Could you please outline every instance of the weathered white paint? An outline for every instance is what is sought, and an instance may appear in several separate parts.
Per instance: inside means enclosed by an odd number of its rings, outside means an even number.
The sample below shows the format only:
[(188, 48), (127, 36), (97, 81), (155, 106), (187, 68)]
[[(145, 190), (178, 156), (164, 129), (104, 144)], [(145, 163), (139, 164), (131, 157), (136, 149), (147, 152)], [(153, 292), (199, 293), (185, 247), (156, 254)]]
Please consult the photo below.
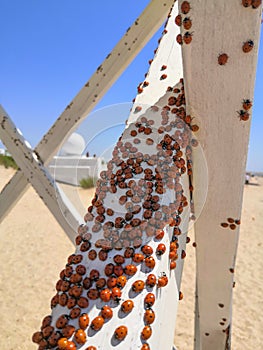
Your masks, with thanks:
[[(234, 268), (237, 249), (239, 228), (232, 230), (228, 228), (222, 228), (220, 224), (227, 221), (227, 218), (239, 219), (241, 214), (242, 197), (251, 117), (249, 121), (241, 121), (238, 116), (237, 111), (241, 110), (243, 99), (253, 99), (253, 94), (257, 57), (261, 12), (261, 6), (257, 9), (243, 7), (240, 0), (228, 1), (195, 0), (190, 2), (191, 8), (187, 15), (192, 21), (192, 27), (189, 31), (193, 33), (191, 45), (182, 45), (184, 74), (188, 112), (195, 118), (200, 128), (197, 135), (204, 151), (208, 166), (208, 194), (203, 212), (195, 224), (197, 263), (196, 343), (195, 350), (212, 350), (230, 349), (230, 340), (231, 334), (227, 335), (226, 331), (229, 326), (231, 331), (233, 274), (229, 269)], [(242, 44), (248, 40), (253, 40), (254, 44), (253, 50), (247, 54), (242, 51)], [(218, 65), (218, 55), (226, 52), (229, 57), (226, 65)], [(199, 184), (194, 176), (194, 185), (197, 189)], [(194, 192), (194, 197), (198, 200), (199, 195)], [(179, 6), (184, 2), (179, 0)], [(182, 29), (182, 35), (186, 32)]]
[[(68, 105), (51, 128), (44, 136), (37, 146), (35, 152), (42, 164), (47, 164), (57, 152), (60, 145), (66, 140), (69, 135), (84, 119), (95, 106), (111, 86), (118, 78), (163, 23), (174, 0), (153, 0), (129, 29), (113, 50), (106, 58), (89, 80), (72, 101)], [(28, 187), (28, 182), (20, 170), (9, 182), (5, 187), (0, 194), (0, 199), (2, 203), (0, 211), (0, 220), (2, 220), (15, 204)], [(13, 154), (13, 145), (11, 144), (10, 152)]]

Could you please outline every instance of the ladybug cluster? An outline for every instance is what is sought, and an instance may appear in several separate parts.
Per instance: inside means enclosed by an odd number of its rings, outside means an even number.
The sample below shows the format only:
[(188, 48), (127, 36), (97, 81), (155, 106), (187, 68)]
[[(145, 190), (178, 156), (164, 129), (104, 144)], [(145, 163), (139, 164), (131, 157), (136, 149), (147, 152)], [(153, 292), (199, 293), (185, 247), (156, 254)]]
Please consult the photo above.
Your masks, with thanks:
[[(185, 31), (183, 35), (182, 34), (178, 34), (176, 38), (177, 43), (181, 45), (184, 43), (186, 44), (190, 44), (192, 40), (193, 33), (189, 32), (192, 26), (192, 21), (188, 14), (189, 13), (191, 9), (190, 4), (188, 1), (183, 1), (181, 5), (181, 14), (176, 15), (175, 21), (176, 25), (182, 27)], [(183, 16), (186, 15), (186, 17)]]
[(256, 9), (261, 5), (262, 1), (263, 0), (242, 0), (242, 5), (247, 8), (249, 7), (253, 7), (251, 8)]
[(242, 109), (236, 113), (238, 113), (238, 115), (239, 119), (243, 121), (248, 121), (250, 116), (249, 111), (251, 109), (252, 105), (252, 101), (248, 99), (244, 99), (242, 103)]
[[(169, 255), (170, 270), (176, 269), (176, 260), (185, 258), (185, 250), (180, 250), (178, 237), (181, 233), (180, 226), (182, 213), (191, 200), (186, 198), (180, 179), (184, 174), (190, 178), (192, 174), (192, 148), (198, 144), (191, 134), (198, 130), (198, 126), (192, 123), (193, 118), (186, 114), (183, 79), (175, 88), (168, 87), (166, 104), (162, 106), (153, 106), (144, 114), (140, 115), (135, 123), (128, 126), (113, 151), (111, 160), (107, 165), (107, 170), (101, 172), (94, 197), (84, 217), (86, 223), (79, 226), (76, 240), (77, 250), (75, 254), (70, 255), (56, 285), (56, 293), (51, 301), (52, 315), (44, 318), (40, 331), (33, 334), (33, 341), (38, 344), (39, 350), (50, 349), (78, 349), (87, 343), (90, 334), (98, 332), (113, 318), (115, 319), (119, 314), (128, 315), (134, 311), (136, 297), (142, 294), (144, 302), (143, 327), (140, 335), (141, 349), (150, 349), (150, 345), (146, 342), (152, 336), (152, 325), (156, 318), (154, 306), (157, 291), (167, 286), (169, 282), (167, 273), (159, 273), (157, 261)], [(112, 336), (118, 342), (124, 342), (130, 331), (122, 318), (119, 325), (113, 332)], [(170, 246), (165, 242), (166, 229), (172, 232)], [(90, 317), (91, 311), (95, 306), (99, 310), (96, 316)], [(144, 272), (144, 277), (137, 278), (139, 270)], [(137, 105), (136, 113), (140, 114), (142, 109)], [(194, 190), (190, 184), (190, 194)], [(97, 349), (91, 346), (85, 349)]]
[(240, 219), (237, 219), (229, 218), (228, 217), (227, 222), (220, 223), (222, 224), (220, 225), (224, 228), (230, 228), (231, 230), (235, 230), (238, 224), (239, 226), (241, 222)]

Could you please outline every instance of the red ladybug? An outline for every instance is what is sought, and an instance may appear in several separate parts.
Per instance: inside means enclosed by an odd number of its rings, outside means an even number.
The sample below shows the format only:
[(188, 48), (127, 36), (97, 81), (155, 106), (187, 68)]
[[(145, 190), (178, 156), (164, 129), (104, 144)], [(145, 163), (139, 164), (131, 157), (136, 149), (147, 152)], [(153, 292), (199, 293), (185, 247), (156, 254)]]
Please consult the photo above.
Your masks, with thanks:
[(120, 265), (115, 265), (113, 271), (113, 272), (117, 277), (121, 276), (124, 272), (124, 270), (122, 266)]
[(247, 99), (244, 99), (243, 102), (243, 109), (247, 111), (248, 110), (252, 107), (252, 103), (251, 100)]
[(77, 301), (78, 306), (83, 309), (87, 308), (89, 306), (89, 302), (87, 298), (83, 297), (80, 297)]
[(183, 3), (181, 5), (181, 10), (183, 14), (187, 14), (190, 10), (191, 9), (190, 5), (188, 1), (183, 1)]
[(228, 55), (225, 53), (223, 53), (219, 55), (218, 58), (218, 64), (221, 65), (225, 65), (227, 63), (228, 59)]
[(168, 278), (164, 272), (162, 276), (158, 278), (157, 285), (159, 288), (166, 286), (168, 283)]
[(62, 329), (63, 328), (68, 324), (69, 318), (67, 315), (63, 315), (59, 316), (56, 322), (56, 326), (58, 329)]
[(261, 4), (262, 0), (252, 0), (252, 8), (254, 9), (258, 8)]
[(113, 315), (113, 311), (112, 311), (111, 307), (110, 307), (106, 305), (102, 307), (101, 312), (102, 313), (100, 313), (103, 318), (106, 319), (111, 319)]
[(106, 265), (104, 269), (104, 272), (106, 276), (111, 276), (113, 274), (114, 268), (114, 264), (110, 263)]
[(164, 236), (164, 231), (162, 230), (157, 230), (156, 233), (155, 237), (157, 240), (161, 240)]
[(153, 306), (155, 302), (155, 295), (153, 293), (149, 293), (145, 296), (144, 301), (145, 304), (147, 308), (148, 306), (148, 308)]
[(248, 112), (243, 110), (240, 110), (238, 113), (240, 120), (245, 121), (247, 121), (248, 120), (250, 116)]
[(111, 290), (106, 288), (107, 289), (103, 289), (100, 293), (100, 297), (102, 301), (107, 302), (111, 299), (111, 294), (112, 294)]
[(37, 344), (39, 344), (39, 342), (43, 339), (43, 335), (42, 332), (38, 331), (34, 333), (32, 337), (32, 341)]
[(175, 21), (176, 25), (181, 26), (182, 22), (182, 17), (179, 13), (175, 18)]
[(153, 310), (151, 309), (147, 309), (144, 314), (144, 321), (146, 325), (149, 325), (153, 323), (155, 319), (155, 314)]
[(146, 284), (147, 286), (152, 288), (153, 287), (156, 285), (156, 280), (157, 282), (156, 276), (153, 274), (149, 274), (146, 280)]
[(106, 283), (106, 279), (104, 278), (99, 278), (96, 282), (96, 288), (100, 290), (101, 289), (105, 287)]
[(85, 330), (88, 327), (89, 323), (89, 317), (87, 313), (83, 313), (79, 316), (78, 323), (80, 328)]
[(115, 301), (117, 301), (118, 302), (121, 298), (122, 293), (120, 288), (116, 287), (115, 286), (112, 290), (111, 298)]
[(249, 41), (244, 42), (242, 48), (243, 52), (247, 53), (251, 51), (252, 50), (254, 46), (254, 42), (251, 40), (247, 40)]
[(242, 4), (244, 7), (248, 7), (252, 5), (252, 0), (242, 0)]
[(75, 308), (74, 308), (71, 310), (69, 315), (71, 319), (73, 319), (78, 318), (81, 312), (81, 309), (77, 307)]
[(128, 247), (125, 249), (124, 256), (126, 258), (132, 258), (134, 254), (134, 250), (135, 252), (134, 248), (130, 247)]
[(104, 318), (102, 316), (98, 316), (94, 318), (91, 323), (91, 328), (96, 331), (100, 330), (104, 324)]
[(137, 293), (141, 292), (144, 288), (145, 285), (144, 281), (140, 280), (135, 281), (132, 285), (132, 290)]
[(74, 334), (75, 339), (78, 344), (85, 344), (87, 338), (86, 335), (85, 331), (82, 329), (78, 329), (77, 331), (76, 329), (75, 336)]
[(76, 268), (76, 272), (81, 275), (85, 275), (86, 271), (86, 267), (83, 265), (79, 264)]
[(43, 318), (45, 319), (42, 320), (42, 324), (41, 329), (42, 329), (50, 325), (51, 325), (52, 317), (53, 316), (49, 315)]
[(141, 333), (141, 338), (144, 340), (146, 340), (150, 338), (152, 334), (152, 330), (151, 326), (147, 325), (143, 328), (143, 329)]
[(43, 327), (42, 333), (44, 338), (48, 338), (53, 332), (54, 331), (54, 327), (53, 327), (49, 325), (50, 326), (48, 326), (44, 328)]
[(192, 22), (190, 18), (189, 17), (185, 17), (183, 21), (183, 25), (184, 29), (189, 30), (192, 26)]
[(144, 255), (140, 253), (135, 253), (132, 259), (135, 263), (141, 263), (144, 259)]
[(123, 302), (121, 306), (121, 310), (125, 313), (127, 313), (131, 312), (134, 307), (134, 302), (131, 300), (127, 300)]
[(100, 296), (100, 292), (96, 289), (93, 288), (91, 289), (87, 292), (87, 297), (91, 300), (95, 300), (99, 298)]
[(137, 267), (134, 265), (130, 264), (126, 266), (124, 270), (126, 275), (131, 276), (135, 275), (137, 271)]
[(144, 255), (145, 254), (147, 256), (149, 256), (153, 254), (153, 249), (152, 247), (148, 245), (145, 245), (141, 247), (141, 249)]
[(90, 271), (90, 274), (89, 278), (93, 281), (95, 281), (99, 279), (100, 275), (99, 271), (95, 269), (94, 269)]
[(150, 350), (150, 347), (148, 343), (144, 343), (141, 348), (141, 350)]
[(162, 255), (164, 254), (166, 250), (166, 246), (162, 243), (158, 244), (158, 245), (156, 249), (156, 254), (158, 255)]
[(112, 288), (116, 286), (117, 284), (117, 278), (114, 276), (110, 276), (107, 280), (107, 284), (108, 288)]
[(178, 44), (182, 45), (183, 43), (183, 38), (181, 34), (179, 34), (176, 36), (176, 40)]
[(122, 340), (127, 336), (128, 332), (128, 328), (126, 326), (122, 325), (115, 329), (114, 336), (116, 339), (121, 340)]
[(155, 259), (151, 256), (149, 256), (145, 258), (144, 262), (147, 267), (151, 269), (153, 269), (155, 266)]
[(122, 275), (117, 278), (117, 282), (116, 284), (119, 288), (123, 289), (127, 282), (127, 280), (126, 276)]
[(121, 255), (117, 254), (119, 255), (115, 255), (113, 259), (114, 261), (117, 265), (121, 265), (125, 262), (125, 258)]
[(85, 349), (86, 350), (96, 350), (98, 349), (94, 346), (90, 346)]
[(183, 40), (186, 44), (190, 44), (191, 43), (193, 34), (189, 32), (186, 32), (183, 36)]

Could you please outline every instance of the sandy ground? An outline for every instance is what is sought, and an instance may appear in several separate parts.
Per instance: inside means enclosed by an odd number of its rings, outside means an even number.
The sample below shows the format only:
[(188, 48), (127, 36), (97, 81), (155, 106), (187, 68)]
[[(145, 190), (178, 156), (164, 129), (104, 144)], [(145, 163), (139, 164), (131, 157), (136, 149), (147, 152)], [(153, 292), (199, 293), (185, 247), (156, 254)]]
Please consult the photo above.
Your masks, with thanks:
[[(43, 316), (50, 313), (49, 303), (51, 298), (55, 293), (55, 284), (68, 256), (74, 252), (74, 247), (48, 210), (32, 188), (28, 190), (0, 225), (0, 264), (1, 268), (0, 299), (0, 350), (28, 349), (33, 350), (37, 348), (31, 341), (32, 332), (38, 330)], [(236, 285), (234, 292), (232, 349), (260, 350), (263, 346), (263, 304), (262, 300), (263, 292), (263, 281), (262, 277), (263, 265), (263, 179), (259, 178), (256, 185), (245, 185), (241, 231), (235, 276)], [(190, 233), (191, 242), (188, 246), (182, 285), (181, 289), (184, 294), (184, 299), (180, 302), (175, 341), (178, 350), (189, 350), (193, 349), (194, 318), (195, 250), (191, 244), (194, 240), (193, 233)], [(13, 170), (0, 167), (0, 189), (13, 176)], [(93, 190), (79, 190), (79, 205), (89, 205)], [(64, 187), (69, 195), (69, 187)], [(71, 197), (77, 197), (75, 192)]]

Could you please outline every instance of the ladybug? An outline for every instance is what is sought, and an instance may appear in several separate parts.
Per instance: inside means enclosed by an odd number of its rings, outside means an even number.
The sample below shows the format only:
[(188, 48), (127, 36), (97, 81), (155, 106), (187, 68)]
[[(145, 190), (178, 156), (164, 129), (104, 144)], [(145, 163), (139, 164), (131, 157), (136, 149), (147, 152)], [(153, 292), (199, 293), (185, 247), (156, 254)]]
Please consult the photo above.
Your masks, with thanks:
[(96, 350), (98, 349), (94, 346), (90, 346), (85, 349), (86, 350)]
[(83, 297), (80, 297), (77, 301), (78, 306), (83, 309), (87, 308), (89, 306), (89, 302), (87, 298)]
[(188, 1), (183, 1), (183, 3), (181, 5), (181, 10), (183, 14), (187, 14), (190, 10), (190, 5)]
[(148, 245), (145, 245), (141, 247), (141, 250), (143, 253), (144, 254), (147, 256), (149, 256), (153, 254), (153, 249), (152, 247)]
[(52, 333), (54, 331), (54, 327), (50, 326), (46, 326), (48, 327), (43, 328), (42, 333), (44, 338), (48, 338)]
[(92, 269), (90, 272), (89, 279), (90, 277), (91, 281), (97, 281), (99, 279), (100, 275), (99, 271), (95, 269)]
[(176, 25), (181, 26), (182, 22), (182, 17), (179, 13), (175, 18), (175, 21)]
[(69, 315), (71, 319), (73, 319), (78, 318), (81, 312), (81, 309), (77, 307), (75, 308), (74, 308), (71, 310)]
[(150, 347), (148, 343), (144, 343), (141, 348), (141, 350), (150, 350)]
[(161, 243), (157, 246), (156, 250), (156, 254), (159, 255), (159, 256), (164, 254), (166, 250), (166, 246), (162, 243)]
[(113, 276), (110, 276), (107, 280), (107, 284), (108, 288), (112, 288), (116, 286), (117, 284), (117, 278)]
[(104, 269), (104, 272), (106, 276), (111, 276), (113, 274), (114, 268), (114, 264), (110, 263), (106, 265)]
[(186, 257), (186, 253), (185, 250), (182, 250), (181, 253), (181, 259), (184, 259)]
[(149, 308), (148, 310), (147, 308), (144, 314), (144, 321), (146, 325), (149, 325), (153, 323), (155, 319), (155, 314), (153, 310)]
[(63, 328), (68, 324), (69, 318), (67, 315), (63, 314), (64, 315), (59, 316), (56, 322), (56, 326), (58, 329), (62, 329)]
[(141, 338), (144, 340), (146, 340), (150, 338), (152, 334), (152, 330), (151, 326), (147, 325), (143, 328), (143, 329), (141, 333)]
[(134, 302), (131, 300), (128, 300), (124, 301), (121, 305), (121, 309), (124, 313), (128, 313), (131, 312), (134, 307)]
[(252, 103), (251, 100), (247, 99), (244, 99), (243, 102), (243, 109), (247, 111), (248, 110), (252, 107)]
[(76, 350), (77, 349), (76, 344), (72, 341), (68, 341), (67, 345), (65, 349), (66, 350)]
[(156, 276), (153, 274), (149, 274), (146, 280), (146, 284), (147, 286), (152, 288), (153, 287), (156, 285), (156, 280), (157, 282)]
[(183, 298), (183, 294), (180, 290), (179, 295), (179, 300), (182, 300)]
[(103, 289), (100, 293), (100, 297), (102, 301), (107, 302), (111, 299), (111, 294), (112, 294), (111, 290), (106, 288), (107, 289)]
[(135, 253), (132, 259), (135, 263), (141, 263), (144, 259), (144, 255), (140, 253)]
[(168, 283), (168, 278), (164, 272), (161, 277), (158, 278), (157, 285), (159, 288), (166, 286)]
[(98, 316), (96, 317), (92, 320), (91, 325), (90, 327), (94, 330), (97, 331), (101, 329), (104, 324), (104, 318), (102, 316)]
[(99, 298), (100, 294), (98, 290), (96, 289), (92, 289), (94, 288), (90, 289), (87, 293), (87, 297), (91, 300), (95, 300)]
[(171, 261), (170, 264), (170, 268), (171, 270), (175, 269), (177, 265), (175, 261)]
[(258, 8), (261, 4), (262, 1), (260, 0), (252, 0), (252, 8), (254, 9)]
[(101, 289), (105, 287), (106, 283), (106, 279), (104, 278), (99, 278), (96, 282), (96, 288), (100, 290)]
[(153, 269), (155, 266), (155, 259), (151, 256), (147, 257), (146, 257), (144, 261), (145, 264), (148, 268)]
[(135, 275), (137, 271), (137, 267), (134, 265), (130, 264), (126, 266), (124, 270), (126, 275), (131, 276)]
[(189, 30), (192, 26), (192, 22), (190, 18), (189, 17), (185, 17), (183, 21), (183, 25), (184, 29)]
[(99, 260), (104, 261), (106, 261), (108, 257), (108, 254), (105, 250), (101, 249), (98, 254)]
[(39, 344), (39, 342), (43, 339), (43, 335), (42, 332), (38, 331), (34, 333), (32, 337), (32, 341), (37, 344)]
[(66, 348), (68, 344), (68, 339), (64, 337), (63, 337), (59, 339), (57, 343), (59, 349), (66, 349)]
[(140, 280), (135, 281), (132, 285), (132, 290), (137, 293), (141, 292), (144, 288), (145, 285), (144, 281)]
[(126, 284), (127, 283), (127, 279), (126, 276), (122, 275), (117, 278), (117, 282), (116, 284), (119, 288), (123, 288)]
[(86, 335), (85, 331), (82, 329), (78, 329), (77, 331), (76, 329), (75, 336), (74, 334), (75, 339), (78, 344), (85, 344), (87, 338)]
[(183, 38), (181, 34), (179, 34), (176, 36), (176, 40), (178, 44), (182, 45), (183, 43)]
[(53, 316), (49, 315), (47, 317), (46, 315), (42, 321), (42, 324), (41, 329), (42, 329), (50, 325), (51, 325), (52, 317)]
[(121, 255), (117, 254), (119, 255), (115, 255), (113, 259), (114, 261), (117, 265), (121, 265), (125, 262), (125, 258)]
[(242, 0), (242, 4), (244, 7), (248, 7), (252, 5), (252, 0)]
[(225, 65), (227, 62), (229, 57), (228, 56), (226, 53), (223, 53), (219, 55), (218, 58), (218, 64), (221, 65)]
[(187, 44), (190, 44), (192, 40), (193, 33), (191, 33), (187, 31), (184, 35), (183, 37), (183, 41)]
[(48, 339), (48, 342), (51, 348), (54, 347), (56, 347), (59, 339), (61, 338), (61, 333), (57, 331), (55, 332), (53, 332)]
[(85, 330), (88, 327), (89, 323), (89, 317), (87, 313), (83, 313), (79, 316), (78, 323), (80, 328)]
[(88, 258), (91, 260), (95, 260), (97, 256), (97, 254), (96, 250), (92, 249), (93, 250), (90, 250), (88, 254)]
[(106, 319), (111, 319), (113, 315), (113, 311), (112, 311), (111, 307), (110, 307), (106, 305), (102, 307), (101, 312), (102, 313), (100, 313), (103, 318)]
[(164, 231), (162, 230), (157, 230), (156, 233), (155, 237), (157, 240), (161, 240), (164, 236)]
[(80, 266), (79, 264), (76, 268), (76, 272), (81, 275), (85, 275), (86, 271), (86, 267), (85, 266), (80, 264)]
[(249, 41), (244, 42), (242, 48), (243, 52), (247, 53), (251, 51), (252, 50), (254, 46), (254, 42), (251, 40), (247, 40)]
[(128, 332), (128, 328), (126, 326), (122, 325), (115, 329), (114, 336), (116, 339), (121, 340), (122, 340), (127, 336)]
[(120, 301), (122, 293), (120, 289), (121, 288), (115, 287), (112, 290), (111, 297), (113, 300), (117, 302)]
[(250, 116), (248, 112), (243, 110), (240, 110), (238, 113), (240, 120), (245, 121), (247, 121), (248, 120)]

